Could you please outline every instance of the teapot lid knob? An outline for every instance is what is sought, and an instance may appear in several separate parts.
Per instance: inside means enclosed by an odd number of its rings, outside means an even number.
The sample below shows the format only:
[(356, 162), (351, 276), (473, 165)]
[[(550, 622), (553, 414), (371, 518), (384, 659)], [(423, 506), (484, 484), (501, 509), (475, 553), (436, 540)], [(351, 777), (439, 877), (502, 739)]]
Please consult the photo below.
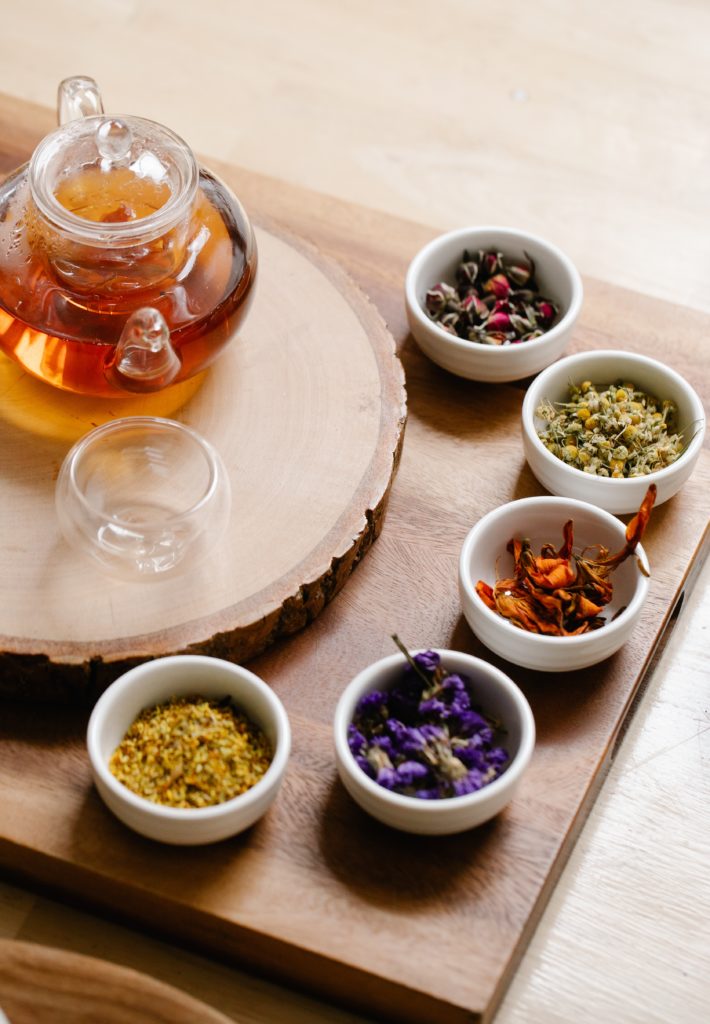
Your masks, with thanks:
[(96, 132), (96, 143), (99, 154), (102, 158), (111, 163), (118, 163), (122, 161), (129, 155), (133, 141), (133, 133), (126, 122), (117, 118), (109, 118), (101, 122)]

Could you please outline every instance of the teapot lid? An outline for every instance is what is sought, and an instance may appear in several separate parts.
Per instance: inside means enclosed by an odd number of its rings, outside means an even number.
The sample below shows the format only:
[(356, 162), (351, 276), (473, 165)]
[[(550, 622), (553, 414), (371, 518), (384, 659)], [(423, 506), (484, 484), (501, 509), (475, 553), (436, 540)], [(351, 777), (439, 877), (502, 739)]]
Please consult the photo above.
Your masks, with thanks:
[[(134, 116), (104, 116), (99, 98), (91, 104), (97, 112), (83, 117), (86, 108), (76, 107), (68, 113), (75, 118), (61, 125), (38, 145), (30, 161), (29, 176), (32, 197), (41, 214), (60, 232), (86, 244), (97, 246), (120, 246), (150, 241), (166, 233), (180, 221), (194, 198), (197, 189), (199, 170), (192, 151), (176, 133), (152, 121)], [(68, 109), (60, 104), (60, 110), (65, 116)]]

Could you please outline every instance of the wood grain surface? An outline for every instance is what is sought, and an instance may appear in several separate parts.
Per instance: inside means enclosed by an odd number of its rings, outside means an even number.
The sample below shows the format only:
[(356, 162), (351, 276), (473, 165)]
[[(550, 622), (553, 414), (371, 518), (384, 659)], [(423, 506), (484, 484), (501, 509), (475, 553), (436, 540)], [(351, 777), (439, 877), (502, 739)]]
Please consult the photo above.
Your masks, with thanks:
[[(261, 263), (255, 301), (246, 324), (214, 370), (162, 394), (137, 399), (101, 400), (66, 394), (36, 380), (4, 355), (0, 359), (0, 424), (4, 494), (0, 560), (14, 580), (13, 600), (0, 605), (0, 690), (31, 700), (92, 697), (113, 678), (142, 658), (189, 650), (243, 661), (312, 621), (345, 582), (381, 530), (391, 481), (398, 464), (406, 411), (402, 369), (382, 318), (337, 265), (304, 243), (262, 228), (256, 231)], [(169, 414), (194, 428), (220, 451), (231, 483), (232, 509), (226, 534), (194, 571), (156, 580), (121, 583), (106, 577), (92, 560), (77, 554), (60, 536), (53, 493), (60, 464), (73, 442), (96, 425), (123, 416)]]
[(91, 957), (30, 943), (0, 939), (0, 1008), (12, 1024), (102, 1024), (228, 1024), (228, 1019), (202, 1003), (172, 987), (132, 970)]
[[(459, 1021), (489, 1018), (504, 991), (602, 779), (626, 715), (676, 603), (699, 565), (707, 531), (708, 452), (704, 451), (692, 480), (677, 497), (655, 511), (645, 545), (654, 570), (650, 597), (638, 630), (625, 649), (602, 666), (558, 679), (514, 669), (483, 651), (461, 618), (456, 593), (456, 561), (463, 538), (474, 519), (504, 501), (541, 492), (523, 459), (519, 438), (520, 388), (486, 387), (452, 378), (423, 359), (406, 333), (400, 292), (404, 269), (414, 250), (434, 232), (222, 166), (218, 167), (256, 217), (262, 209), (340, 260), (381, 310), (399, 346), (407, 375), (410, 413), (400, 472), (392, 489), (387, 524), (377, 544), (341, 593), (305, 632), (277, 646), (250, 666), (271, 684), (287, 705), (294, 731), (293, 759), (280, 800), (250, 834), (205, 850), (175, 852), (138, 839), (113, 820), (91, 788), (83, 740), (84, 719), (68, 709), (41, 716), (15, 706), (4, 715), (0, 767), (6, 799), (1, 812), (0, 858), (16, 874), (197, 944), (218, 955), (254, 966), (368, 1012), (406, 1021)], [(335, 780), (329, 724), (339, 692), (353, 673), (390, 650), (389, 634), (396, 631), (412, 646), (435, 644), (479, 653), (504, 666), (526, 691), (538, 723), (538, 748), (519, 797), (499, 819), (471, 834), (436, 841), (398, 836), (361, 815)], [(613, 346), (620, 317), (628, 315), (623, 347), (666, 356), (668, 332), (674, 337), (672, 366), (689, 375), (707, 399), (708, 379), (698, 380), (695, 351), (709, 318), (587, 279), (585, 308), (573, 349)], [(43, 123), (37, 110), (7, 101), (9, 141), (14, 123)]]

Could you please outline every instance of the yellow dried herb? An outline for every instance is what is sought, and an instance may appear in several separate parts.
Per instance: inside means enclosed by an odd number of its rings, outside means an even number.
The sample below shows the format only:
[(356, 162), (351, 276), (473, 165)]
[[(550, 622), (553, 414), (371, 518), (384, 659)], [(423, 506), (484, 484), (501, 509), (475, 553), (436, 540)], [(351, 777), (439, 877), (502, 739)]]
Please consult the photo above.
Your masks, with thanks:
[(110, 759), (109, 768), (118, 781), (138, 795), (156, 803), (172, 807), (197, 808), (222, 803), (247, 791), (266, 773), (273, 756), (271, 745), (262, 730), (228, 700), (216, 701), (195, 696), (176, 698), (144, 710), (131, 726)]

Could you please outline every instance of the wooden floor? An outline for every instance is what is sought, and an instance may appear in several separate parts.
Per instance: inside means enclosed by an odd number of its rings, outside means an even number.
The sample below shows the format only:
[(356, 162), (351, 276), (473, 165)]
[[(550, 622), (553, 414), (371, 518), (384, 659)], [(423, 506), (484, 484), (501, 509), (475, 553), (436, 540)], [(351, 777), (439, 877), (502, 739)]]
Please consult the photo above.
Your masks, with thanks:
[[(565, 249), (584, 273), (710, 313), (710, 256), (707, 227), (710, 210), (710, 7), (694, 0), (638, 0), (569, 4), (560, 0), (484, 5), (465, 0), (330, 3), (325, 0), (204, 0), (203, 4), (157, 0), (28, 0), (3, 7), (0, 37), (0, 90), (51, 105), (59, 79), (82, 72), (100, 80), (107, 110), (141, 114), (170, 125), (201, 152), (298, 184), (440, 227), (499, 222), (541, 233)], [(550, 1024), (604, 1020), (688, 1024), (710, 1018), (709, 948), (710, 698), (709, 692), (710, 572), (706, 569), (684, 607), (626, 734), (613, 767), (497, 1016), (497, 1024)], [(353, 1022), (356, 1017), (9, 885), (0, 884), (0, 933), (126, 963), (185, 990), (243, 1024)], [(707, 339), (698, 339), (698, 363), (707, 377)], [(625, 342), (623, 317), (618, 326), (619, 346)], [(673, 337), (668, 337), (668, 363), (673, 364)]]

